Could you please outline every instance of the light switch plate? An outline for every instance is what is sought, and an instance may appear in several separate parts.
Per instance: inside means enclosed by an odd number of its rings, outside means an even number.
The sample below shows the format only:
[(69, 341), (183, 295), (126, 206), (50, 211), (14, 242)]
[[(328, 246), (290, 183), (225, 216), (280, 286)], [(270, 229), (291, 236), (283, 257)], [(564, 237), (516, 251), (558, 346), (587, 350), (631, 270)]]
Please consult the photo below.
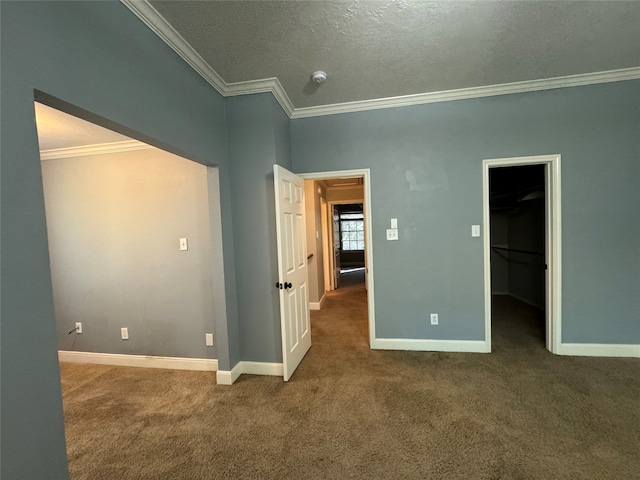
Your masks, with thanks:
[(188, 242), (187, 238), (180, 238), (179, 241), (179, 247), (181, 251), (187, 251), (188, 249)]
[(213, 333), (206, 333), (205, 336), (205, 342), (206, 346), (212, 346), (214, 345), (213, 338)]
[(386, 236), (387, 240), (398, 240), (398, 230), (396, 229), (387, 229), (386, 232)]
[(398, 225), (397, 218), (392, 218), (390, 224), (392, 229), (397, 229), (398, 227)]
[(471, 232), (472, 237), (480, 237), (480, 225), (472, 225)]

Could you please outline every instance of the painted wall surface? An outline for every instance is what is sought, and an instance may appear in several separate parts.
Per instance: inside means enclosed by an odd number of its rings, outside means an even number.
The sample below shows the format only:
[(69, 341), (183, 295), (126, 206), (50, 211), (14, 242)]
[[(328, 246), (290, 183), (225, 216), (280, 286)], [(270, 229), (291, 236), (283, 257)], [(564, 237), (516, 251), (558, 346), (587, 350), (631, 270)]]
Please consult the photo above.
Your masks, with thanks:
[[(562, 224), (563, 270), (562, 341), (580, 343), (640, 343), (640, 205), (640, 81), (630, 81), (581, 87), (293, 120), (291, 127), (294, 170), (299, 173), (361, 168), (371, 168), (374, 268), (376, 280), (384, 279), (384, 288), (375, 289), (376, 335), (381, 338), (484, 340), (483, 256), (482, 239), (470, 236), (470, 225), (482, 223), (482, 159), (551, 154), (562, 154)], [(398, 218), (400, 240), (391, 242), (384, 240), (389, 218)], [(440, 313), (440, 326), (429, 326), (428, 312)]]
[[(319, 302), (325, 293), (324, 278), (324, 272), (323, 231), (321, 210), (322, 189), (317, 182), (318, 181), (309, 180), (305, 180), (304, 184), (305, 188), (304, 194), (305, 198), (305, 212), (307, 251), (307, 255), (313, 255), (307, 262), (308, 270), (309, 292), (309, 302)], [(321, 193), (318, 193), (318, 187), (321, 189)]]
[[(205, 333), (214, 333), (213, 279), (209, 222), (207, 167), (160, 150), (153, 148), (139, 151), (44, 161), (42, 167), (48, 238), (59, 349), (76, 351), (200, 358), (215, 358), (214, 348), (204, 346)], [(83, 334), (69, 334), (76, 322), (83, 322)], [(183, 237), (188, 238), (188, 250), (180, 252), (178, 240)], [(123, 342), (120, 335), (120, 327), (128, 327), (129, 339)]]
[(226, 100), (229, 154), (231, 169), (231, 184), (236, 255), (235, 259), (238, 301), (238, 314), (240, 331), (242, 359), (251, 361), (282, 362), (280, 324), (279, 291), (274, 287), (278, 277), (273, 167), (276, 163), (290, 170), (291, 166), (290, 160), (288, 119), (277, 102), (270, 93), (249, 96), (231, 97)]
[(220, 165), (220, 171), (226, 298), (229, 327), (216, 325), (217, 341), (226, 333), (229, 338), (217, 345), (219, 361), (223, 369), (240, 357), (236, 331), (234, 262), (223, 99), (150, 30), (118, 2), (0, 2), (0, 69), (2, 73), (0, 96), (2, 115), (0, 120), (1, 166), (1, 284), (2, 304), (1, 327), (1, 416), (2, 436), (0, 477), (5, 478), (62, 479), (67, 477), (65, 444), (51, 278), (49, 263), (42, 181), (33, 101), (35, 88), (96, 115), (97, 123), (207, 165)]

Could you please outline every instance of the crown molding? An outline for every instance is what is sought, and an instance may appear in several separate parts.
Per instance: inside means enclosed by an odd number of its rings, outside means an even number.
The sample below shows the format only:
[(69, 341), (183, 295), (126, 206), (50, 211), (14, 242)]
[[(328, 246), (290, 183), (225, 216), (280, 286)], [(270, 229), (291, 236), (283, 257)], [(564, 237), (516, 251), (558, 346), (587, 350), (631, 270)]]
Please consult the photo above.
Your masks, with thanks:
[(290, 118), (294, 110), (293, 105), (277, 78), (273, 78), (231, 83), (227, 84), (222, 78), (166, 20), (147, 0), (121, 0), (121, 2), (155, 33), (213, 87), (224, 97), (268, 92), (272, 93)]
[(441, 102), (538, 91), (628, 80), (640, 79), (640, 67), (559, 77), (461, 89), (385, 98), (318, 106), (294, 109), (291, 119), (303, 118), (364, 111)]
[(295, 109), (279, 80), (275, 77), (266, 79), (241, 82), (226, 84), (226, 88), (224, 96), (234, 96), (268, 92), (272, 93), (286, 113), (291, 118)]
[(460, 89), (342, 103), (300, 108), (294, 107), (284, 89), (277, 78), (272, 78), (232, 83), (227, 84), (220, 76), (166, 20), (147, 0), (119, 0), (128, 8), (224, 97), (260, 93), (271, 92), (289, 117), (293, 119), (398, 107), (520, 93), (622, 81), (640, 79), (640, 67), (558, 77)]
[(40, 157), (42, 161), (66, 158), (80, 157), (93, 155), (119, 153), (154, 148), (147, 144), (134, 140), (88, 145), (76, 147), (71, 147), (43, 150), (40, 151)]
[(226, 83), (194, 49), (166, 20), (147, 0), (121, 0), (121, 2), (155, 33), (199, 74), (221, 94), (225, 95), (226, 87)]

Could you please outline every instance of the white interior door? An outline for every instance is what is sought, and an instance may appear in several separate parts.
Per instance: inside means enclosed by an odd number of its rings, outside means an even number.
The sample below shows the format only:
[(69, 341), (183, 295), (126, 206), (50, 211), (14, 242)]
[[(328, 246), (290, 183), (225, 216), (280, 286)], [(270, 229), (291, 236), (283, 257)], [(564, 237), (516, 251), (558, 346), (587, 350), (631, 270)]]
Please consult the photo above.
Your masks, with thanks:
[(311, 336), (308, 297), (308, 276), (306, 252), (304, 209), (304, 180), (278, 165), (274, 165), (275, 202), (279, 279), (276, 286), (280, 291), (281, 330), (282, 338), (284, 380), (287, 382), (311, 346)]

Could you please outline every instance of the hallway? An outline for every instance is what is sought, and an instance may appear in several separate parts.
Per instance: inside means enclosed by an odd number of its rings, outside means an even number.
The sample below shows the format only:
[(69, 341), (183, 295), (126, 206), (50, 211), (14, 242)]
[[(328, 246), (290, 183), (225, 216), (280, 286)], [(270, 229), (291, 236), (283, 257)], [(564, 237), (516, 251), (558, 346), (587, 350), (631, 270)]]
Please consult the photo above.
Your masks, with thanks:
[(327, 298), (322, 310), (311, 312), (312, 337), (312, 349), (318, 346), (328, 346), (338, 349), (345, 349), (353, 347), (369, 349), (367, 305), (367, 294), (364, 281), (364, 269), (348, 271), (340, 274), (340, 288), (326, 293)]

